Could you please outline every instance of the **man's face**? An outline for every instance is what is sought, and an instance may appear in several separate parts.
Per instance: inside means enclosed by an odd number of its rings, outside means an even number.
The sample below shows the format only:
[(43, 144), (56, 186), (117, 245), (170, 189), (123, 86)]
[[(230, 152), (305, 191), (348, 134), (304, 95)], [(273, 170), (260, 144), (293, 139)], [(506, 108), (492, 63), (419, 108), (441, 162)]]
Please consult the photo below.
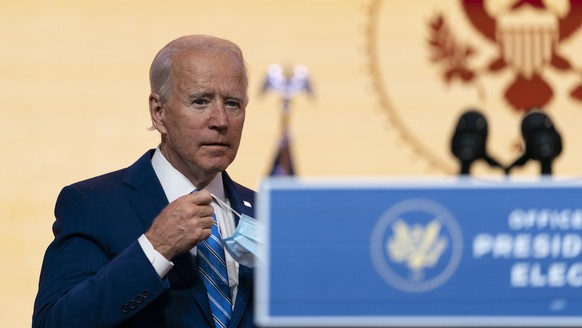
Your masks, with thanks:
[(158, 98), (150, 97), (150, 109), (155, 126), (163, 135), (161, 150), (170, 163), (192, 181), (196, 183), (206, 183), (218, 173), (226, 169), (236, 156), (243, 129), (247, 99), (244, 69), (241, 62), (231, 54), (201, 53), (186, 52), (176, 57), (171, 72), (171, 94), (168, 101), (164, 103)]

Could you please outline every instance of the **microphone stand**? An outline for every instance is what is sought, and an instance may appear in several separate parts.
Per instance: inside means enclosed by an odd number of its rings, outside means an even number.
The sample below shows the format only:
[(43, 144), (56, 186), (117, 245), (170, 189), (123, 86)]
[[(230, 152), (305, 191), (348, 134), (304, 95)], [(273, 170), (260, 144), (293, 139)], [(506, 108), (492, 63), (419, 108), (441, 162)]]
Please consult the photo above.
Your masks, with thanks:
[[(509, 166), (505, 168), (505, 175), (509, 175), (511, 169), (515, 167), (520, 167), (524, 165), (531, 157), (526, 153), (525, 153), (520, 157), (513, 163)], [(541, 171), (541, 175), (544, 176), (548, 176), (552, 175), (552, 160), (550, 159), (540, 159)]]
[(505, 174), (508, 175), (510, 174), (510, 170), (515, 167), (520, 167), (524, 165), (530, 158), (530, 156), (526, 153), (523, 154), (523, 155), (519, 157), (516, 161), (509, 166), (505, 168)]
[(460, 173), (458, 173), (462, 176), (468, 176), (470, 172), (470, 167), (472, 163), (472, 160), (468, 160), (470, 161), (461, 161), (461, 166)]
[(541, 175), (548, 175), (548, 176), (552, 174), (552, 169), (551, 160), (547, 159), (542, 159), (544, 160), (540, 160), (541, 168)]
[[(460, 161), (461, 167), (459, 175), (464, 176), (468, 176), (470, 173), (470, 167), (472, 163), (474, 160), (472, 159), (470, 160), (466, 160)], [(486, 161), (491, 167), (495, 167), (503, 169), (505, 169), (506, 168), (497, 161), (487, 154), (485, 154), (480, 158)]]
[(496, 167), (504, 169), (504, 166), (488, 155), (486, 153), (483, 157), (484, 160), (492, 167)]

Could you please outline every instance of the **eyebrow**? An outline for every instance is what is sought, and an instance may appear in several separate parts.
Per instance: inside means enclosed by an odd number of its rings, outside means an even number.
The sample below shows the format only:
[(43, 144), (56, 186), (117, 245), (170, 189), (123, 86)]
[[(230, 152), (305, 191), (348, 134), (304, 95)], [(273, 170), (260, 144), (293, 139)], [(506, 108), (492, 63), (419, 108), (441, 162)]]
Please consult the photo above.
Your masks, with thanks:
[(195, 92), (188, 95), (188, 99), (190, 100), (194, 100), (203, 97), (211, 97), (215, 94), (213, 92), (205, 90), (202, 91), (196, 92)]
[[(195, 100), (200, 98), (209, 97), (213, 98), (215, 94), (216, 93), (211, 91), (205, 90), (201, 91), (199, 91), (189, 94), (187, 99), (191, 101), (191, 100)], [(235, 93), (228, 95), (224, 96), (224, 99), (230, 99), (239, 101), (243, 101), (245, 98), (245, 94), (243, 93)]]
[(235, 94), (237, 95), (226, 96), (225, 99), (231, 100), (235, 100), (241, 102), (245, 99), (244, 95)]

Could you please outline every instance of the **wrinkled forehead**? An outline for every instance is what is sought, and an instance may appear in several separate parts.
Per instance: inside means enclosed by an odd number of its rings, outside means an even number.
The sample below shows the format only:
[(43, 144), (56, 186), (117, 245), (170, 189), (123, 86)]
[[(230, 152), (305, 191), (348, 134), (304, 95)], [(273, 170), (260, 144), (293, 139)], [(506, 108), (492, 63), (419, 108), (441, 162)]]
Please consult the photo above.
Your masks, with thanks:
[(248, 83), (244, 65), (237, 56), (229, 53), (223, 53), (201, 52), (197, 51), (180, 54), (176, 59), (172, 68), (171, 78), (174, 91), (184, 95), (194, 92), (198, 93), (203, 92), (219, 93), (225, 96), (240, 98), (246, 102), (248, 101)]
[(183, 69), (187, 68), (197, 70), (203, 69), (211, 65), (220, 67), (234, 76), (241, 76), (246, 78), (246, 70), (244, 62), (242, 58), (234, 52), (222, 49), (208, 48), (210, 49), (200, 49), (186, 49), (177, 54), (174, 61), (173, 69)]
[(209, 48), (211, 49), (187, 49), (183, 51), (176, 56), (171, 70), (174, 77), (188, 75), (194, 77), (211, 75), (223, 79), (242, 83), (245, 90), (248, 84), (248, 80), (244, 63), (240, 57), (235, 53), (219, 49)]
[(183, 74), (196, 76), (208, 74), (223, 78), (244, 80), (246, 77), (244, 66), (236, 56), (226, 53), (215, 53), (187, 52), (177, 57), (172, 68), (172, 73), (179, 75)]

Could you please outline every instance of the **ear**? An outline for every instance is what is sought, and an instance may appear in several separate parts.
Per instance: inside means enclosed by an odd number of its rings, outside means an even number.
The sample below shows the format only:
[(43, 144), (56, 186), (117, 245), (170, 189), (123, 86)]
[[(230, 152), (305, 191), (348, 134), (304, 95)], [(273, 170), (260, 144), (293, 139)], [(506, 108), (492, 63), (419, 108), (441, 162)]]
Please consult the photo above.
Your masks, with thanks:
[(164, 113), (163, 104), (159, 95), (155, 93), (151, 93), (149, 97), (149, 107), (150, 115), (152, 123), (152, 127), (159, 131), (162, 134), (166, 134), (166, 129), (164, 119)]

